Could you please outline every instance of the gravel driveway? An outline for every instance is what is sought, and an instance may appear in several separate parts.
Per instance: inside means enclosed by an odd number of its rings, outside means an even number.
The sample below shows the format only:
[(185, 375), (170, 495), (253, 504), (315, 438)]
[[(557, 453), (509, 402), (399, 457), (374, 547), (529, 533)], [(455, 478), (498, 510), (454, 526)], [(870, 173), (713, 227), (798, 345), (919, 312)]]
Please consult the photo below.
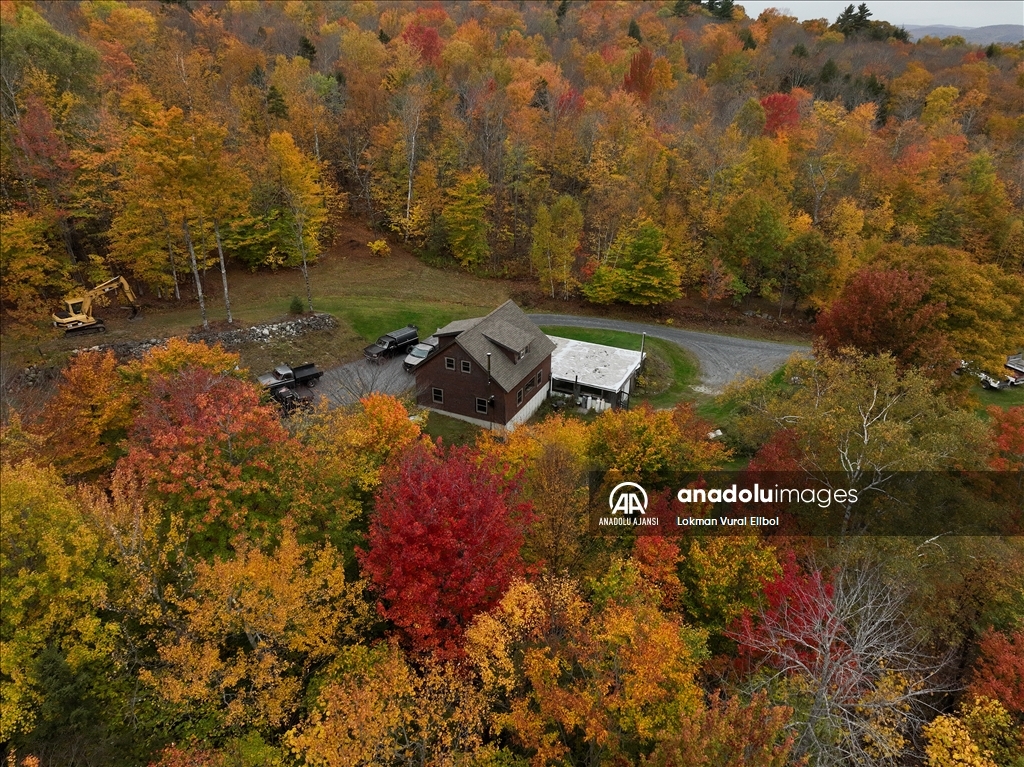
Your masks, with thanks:
[[(674, 343), (694, 354), (699, 361), (701, 384), (692, 388), (708, 394), (716, 394), (732, 381), (777, 370), (793, 353), (809, 354), (807, 347), (741, 338), (612, 319), (552, 314), (530, 314), (531, 319), (538, 325), (606, 329), (646, 335)], [(372, 363), (362, 360), (327, 370), (315, 391), (333, 406), (347, 405), (372, 392), (400, 395), (411, 391), (415, 385), (415, 377), (403, 370), (404, 354), (382, 363)]]
[(792, 354), (798, 353), (806, 355), (810, 353), (807, 347), (767, 341), (763, 341), (612, 319), (552, 314), (529, 314), (530, 318), (539, 326), (562, 326), (614, 330), (646, 335), (674, 343), (692, 353), (699, 360), (701, 385), (692, 388), (707, 394), (718, 394), (728, 383), (748, 377), (770, 373), (781, 367)]
[(327, 370), (319, 383), (318, 394), (324, 396), (332, 406), (339, 406), (353, 404), (366, 394), (377, 392), (394, 395), (401, 395), (411, 390), (415, 384), (415, 377), (404, 370), (402, 364), (406, 355), (403, 354), (382, 363), (372, 363), (364, 359)]

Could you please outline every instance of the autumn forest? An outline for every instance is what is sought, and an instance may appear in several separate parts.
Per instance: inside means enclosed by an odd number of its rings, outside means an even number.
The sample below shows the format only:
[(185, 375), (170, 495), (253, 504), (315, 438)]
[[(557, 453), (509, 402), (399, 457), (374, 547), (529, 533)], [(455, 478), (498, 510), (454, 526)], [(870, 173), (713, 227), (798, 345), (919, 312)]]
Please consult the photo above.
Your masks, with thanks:
[[(968, 45), (961, 37), (916, 40), (859, 4), (835, 18), (802, 22), (771, 9), (752, 19), (732, 0), (317, 1), (307, 0), (0, 0), (0, 303), (4, 342), (30, 346), (55, 333), (49, 318), (67, 292), (123, 275), (142, 300), (231, 313), (231, 274), (301, 272), (305, 291), (297, 311), (312, 310), (319, 262), (347, 220), (367, 225), (379, 239), (366, 244), (387, 270), (389, 243), (454, 276), (527, 282), (547, 306), (668, 316), (678, 301), (703, 309), (749, 307), (813, 327), (813, 350), (770, 377), (734, 384), (712, 401), (604, 412), (588, 418), (551, 413), (507, 434), (482, 433), (466, 445), (430, 439), (410, 402), (375, 393), (348, 407), (316, 406), (284, 417), (231, 349), (175, 338), (128, 358), (108, 351), (71, 354), (49, 396), (26, 407), (3, 395), (0, 554), (0, 755), (10, 767), (88, 766), (216, 767), (376, 765), (753, 767), (870, 765), (1024, 767), (1024, 407), (977, 402), (978, 375), (1002, 376), (1007, 356), (1024, 350), (1024, 44)], [(592, 469), (658, 488), (679, 472), (733, 469), (841, 475), (854, 485), (880, 487), (898, 472), (970, 471), (1017, 480), (1004, 535), (880, 536), (867, 519), (834, 535), (596, 535), (588, 526)]]

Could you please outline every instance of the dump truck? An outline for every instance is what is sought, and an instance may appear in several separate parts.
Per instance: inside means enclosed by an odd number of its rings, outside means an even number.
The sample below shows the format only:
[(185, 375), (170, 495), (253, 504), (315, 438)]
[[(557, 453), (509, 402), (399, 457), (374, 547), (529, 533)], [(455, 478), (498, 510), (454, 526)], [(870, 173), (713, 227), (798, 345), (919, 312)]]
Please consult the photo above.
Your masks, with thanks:
[(272, 391), (282, 388), (293, 388), (297, 386), (312, 388), (316, 386), (318, 379), (322, 377), (324, 373), (316, 367), (316, 363), (305, 363), (296, 367), (292, 367), (286, 364), (279, 365), (271, 372), (258, 376), (259, 383), (265, 388)]
[(295, 367), (285, 364), (279, 365), (269, 372), (257, 377), (259, 383), (281, 407), (285, 415), (289, 414), (297, 407), (312, 402), (311, 389), (315, 388), (319, 379), (325, 374), (313, 363), (305, 363)]
[(65, 335), (75, 335), (106, 332), (106, 327), (103, 320), (93, 315), (93, 308), (96, 300), (110, 293), (121, 291), (130, 305), (132, 321), (137, 318), (141, 309), (134, 293), (125, 278), (118, 276), (106, 281), (83, 293), (71, 294), (64, 299), (64, 309), (52, 314), (53, 326), (65, 330)]

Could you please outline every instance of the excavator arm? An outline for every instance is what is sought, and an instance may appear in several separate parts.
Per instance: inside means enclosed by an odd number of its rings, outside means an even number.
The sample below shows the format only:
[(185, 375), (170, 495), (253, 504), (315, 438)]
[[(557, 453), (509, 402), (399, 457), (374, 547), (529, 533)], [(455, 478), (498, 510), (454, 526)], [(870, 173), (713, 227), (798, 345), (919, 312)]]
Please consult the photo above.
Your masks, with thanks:
[(133, 318), (138, 314), (140, 307), (138, 306), (137, 299), (128, 282), (124, 277), (118, 276), (96, 286), (86, 294), (85, 304), (83, 304), (83, 310), (91, 315), (91, 306), (94, 299), (102, 295), (121, 290), (133, 310)]
[(64, 300), (65, 310), (52, 315), (54, 326), (65, 330), (66, 334), (77, 334), (91, 332), (104, 332), (106, 328), (101, 320), (93, 316), (93, 304), (95, 299), (112, 292), (122, 291), (132, 310), (131, 319), (135, 319), (140, 311), (137, 299), (125, 277), (119, 276), (102, 283), (82, 294), (69, 297)]

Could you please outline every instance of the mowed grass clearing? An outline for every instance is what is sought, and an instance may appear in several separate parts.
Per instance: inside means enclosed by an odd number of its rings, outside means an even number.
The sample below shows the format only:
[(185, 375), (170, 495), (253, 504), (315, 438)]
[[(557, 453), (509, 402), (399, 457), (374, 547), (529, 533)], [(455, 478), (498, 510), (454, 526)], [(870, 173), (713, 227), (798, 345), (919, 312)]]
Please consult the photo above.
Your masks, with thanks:
[[(309, 270), (314, 310), (331, 313), (341, 321), (338, 330), (317, 340), (312, 333), (284, 344), (252, 345), (242, 349), (244, 363), (253, 368), (264, 367), (271, 361), (314, 361), (326, 368), (358, 358), (361, 348), (384, 333), (412, 323), (426, 336), (451, 320), (485, 315), (509, 298), (506, 282), (482, 279), (457, 270), (429, 267), (393, 242), (391, 255), (384, 258), (373, 257), (364, 243), (380, 237), (357, 222), (345, 221), (335, 246), (329, 248)], [(55, 331), (41, 330), (45, 338), (23, 343), (13, 338), (10, 350), (28, 362), (39, 362), (38, 350), (46, 357), (63, 357), (73, 348), (183, 335), (201, 328), (202, 318), (190, 273), (179, 274), (182, 302), (145, 293), (140, 297), (144, 307), (141, 318), (129, 323), (126, 310), (116, 306), (100, 308), (96, 313), (106, 321), (108, 333), (67, 339)], [(306, 303), (305, 283), (298, 268), (251, 272), (238, 266), (230, 268), (228, 276), (233, 317), (237, 325), (244, 326), (286, 320), (293, 296)], [(210, 268), (203, 279), (208, 318), (216, 330), (228, 329), (219, 272)]]
[(473, 445), (484, 430), (477, 425), (433, 411), (429, 411), (426, 423), (422, 430), (433, 440), (442, 439), (442, 444), (446, 446), (457, 445)]
[(1024, 386), (1017, 386), (997, 391), (986, 389), (979, 386), (976, 391), (977, 397), (982, 407), (996, 406), (1006, 409), (1012, 407), (1024, 406)]

